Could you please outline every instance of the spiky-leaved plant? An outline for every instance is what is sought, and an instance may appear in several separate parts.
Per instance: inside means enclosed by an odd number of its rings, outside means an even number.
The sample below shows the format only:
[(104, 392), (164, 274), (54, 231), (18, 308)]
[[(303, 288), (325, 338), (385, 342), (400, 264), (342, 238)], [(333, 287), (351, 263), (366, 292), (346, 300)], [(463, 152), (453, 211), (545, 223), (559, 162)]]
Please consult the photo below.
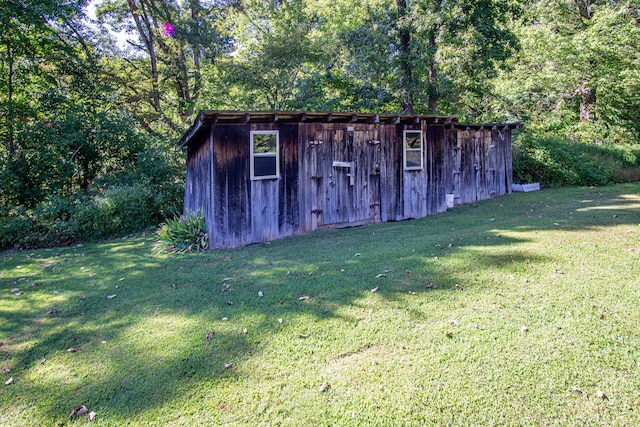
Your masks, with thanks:
[(160, 225), (158, 232), (159, 238), (156, 244), (156, 251), (160, 253), (182, 253), (186, 252), (206, 250), (209, 244), (203, 211), (189, 212), (183, 216), (170, 219)]

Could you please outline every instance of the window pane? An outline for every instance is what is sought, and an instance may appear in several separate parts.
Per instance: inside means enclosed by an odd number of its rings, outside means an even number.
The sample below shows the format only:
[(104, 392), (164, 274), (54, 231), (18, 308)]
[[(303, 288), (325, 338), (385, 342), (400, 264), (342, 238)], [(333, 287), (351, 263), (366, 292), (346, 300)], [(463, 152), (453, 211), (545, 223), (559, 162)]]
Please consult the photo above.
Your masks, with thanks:
[(421, 132), (408, 132), (405, 134), (406, 142), (406, 148), (409, 149), (420, 149), (421, 147)]
[(422, 154), (421, 150), (406, 150), (405, 155), (406, 164), (406, 168), (420, 168), (422, 167), (421, 160), (421, 154)]
[(272, 156), (254, 156), (254, 177), (275, 176), (276, 174), (276, 155)]
[(276, 153), (277, 135), (273, 133), (265, 134), (253, 133), (253, 153)]

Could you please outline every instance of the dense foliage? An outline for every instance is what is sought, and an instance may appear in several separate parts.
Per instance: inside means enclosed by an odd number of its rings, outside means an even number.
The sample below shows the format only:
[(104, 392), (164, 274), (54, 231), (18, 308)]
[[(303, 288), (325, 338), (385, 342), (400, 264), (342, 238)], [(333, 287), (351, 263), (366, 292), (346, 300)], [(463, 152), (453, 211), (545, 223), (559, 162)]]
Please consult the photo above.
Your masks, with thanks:
[[(594, 184), (638, 178), (638, 145), (640, 141), (640, 2), (636, 0), (450, 0), (265, 0), (30, 0), (6, 0), (0, 9), (0, 247), (59, 244), (123, 234), (157, 224), (181, 208), (182, 158), (172, 145), (200, 109), (293, 109), (454, 114), (469, 122), (525, 121), (525, 130), (514, 148), (516, 180), (540, 180), (544, 185)], [(115, 30), (126, 36), (116, 43)]]

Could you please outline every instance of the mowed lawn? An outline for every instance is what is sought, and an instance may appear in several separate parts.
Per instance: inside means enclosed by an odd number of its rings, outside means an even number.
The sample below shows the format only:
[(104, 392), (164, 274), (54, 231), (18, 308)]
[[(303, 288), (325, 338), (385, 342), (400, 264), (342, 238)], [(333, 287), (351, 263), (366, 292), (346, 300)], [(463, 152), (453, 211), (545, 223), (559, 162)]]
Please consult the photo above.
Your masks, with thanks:
[[(155, 255), (153, 235), (66, 248), (0, 253), (0, 426), (47, 426), (87, 424), (98, 426), (301, 426), (548, 425), (571, 426), (640, 426), (640, 183), (597, 188), (568, 188), (505, 196), (424, 219), (329, 231), (243, 248), (177, 256)], [(73, 409), (84, 405), (87, 413), (69, 416)]]

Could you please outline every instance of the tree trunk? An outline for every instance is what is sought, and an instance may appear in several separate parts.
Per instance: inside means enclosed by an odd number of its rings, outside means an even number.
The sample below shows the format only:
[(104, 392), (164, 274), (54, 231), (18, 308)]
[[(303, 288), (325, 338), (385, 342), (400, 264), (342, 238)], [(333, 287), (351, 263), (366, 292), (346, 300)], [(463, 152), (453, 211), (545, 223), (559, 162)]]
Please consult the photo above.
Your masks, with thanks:
[(139, 9), (134, 0), (127, 0), (128, 6), (135, 23), (138, 32), (145, 45), (150, 58), (151, 68), (152, 97), (155, 110), (159, 112), (160, 107), (159, 74), (157, 64), (157, 59), (155, 51), (153, 29), (146, 13), (146, 11)]
[(401, 79), (402, 104), (403, 113), (414, 113), (413, 92), (413, 77), (411, 59), (411, 33), (403, 19), (406, 17), (406, 11), (407, 5), (406, 0), (396, 0), (398, 11), (398, 16), (401, 23), (399, 28), (400, 42), (400, 51), (399, 60)]
[(429, 59), (429, 82), (428, 101), (428, 105), (429, 111), (433, 114), (435, 114), (437, 109), (437, 94), (438, 90), (437, 79), (437, 72), (435, 60), (436, 45), (436, 41), (435, 37), (436, 31), (432, 30), (429, 35), (428, 47), (429, 53), (428, 57)]
[(581, 86), (578, 90), (580, 94), (580, 122), (588, 122), (594, 119), (593, 114), (593, 108), (596, 102), (596, 89), (591, 87)]
[[(584, 84), (578, 87), (577, 91), (580, 95), (580, 122), (588, 122), (594, 119), (593, 114), (593, 108), (596, 102), (596, 88), (591, 86), (590, 84)], [(578, 10), (580, 17), (584, 20), (590, 20), (592, 17), (592, 8), (590, 0), (573, 0)]]
[(591, 19), (592, 15), (592, 9), (590, 0), (573, 0), (576, 5), (578, 9), (578, 11), (580, 15), (583, 19), (587, 20)]
[(13, 158), (15, 151), (15, 139), (14, 122), (13, 88), (14, 66), (14, 59), (13, 52), (11, 48), (11, 42), (7, 40), (7, 57), (9, 62), (8, 66), (7, 87), (7, 146), (9, 159)]

